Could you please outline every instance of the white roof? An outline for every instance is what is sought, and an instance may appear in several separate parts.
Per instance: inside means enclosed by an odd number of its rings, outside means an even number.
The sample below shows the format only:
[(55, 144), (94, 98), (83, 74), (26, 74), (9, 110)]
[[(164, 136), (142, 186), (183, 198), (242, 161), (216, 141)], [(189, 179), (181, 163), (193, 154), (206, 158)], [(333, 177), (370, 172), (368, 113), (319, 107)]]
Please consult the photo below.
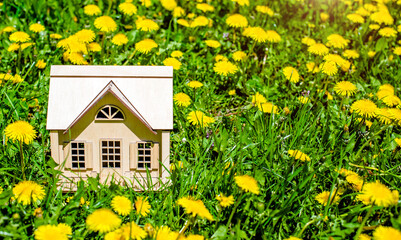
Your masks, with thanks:
[(52, 65), (50, 73), (50, 80), (49, 97), (47, 119), (47, 130), (66, 130), (76, 123), (86, 112), (91, 107), (104, 95), (105, 91), (110, 90), (132, 112), (146, 125), (154, 130), (171, 130), (173, 126), (173, 68), (169, 66), (86, 66)]

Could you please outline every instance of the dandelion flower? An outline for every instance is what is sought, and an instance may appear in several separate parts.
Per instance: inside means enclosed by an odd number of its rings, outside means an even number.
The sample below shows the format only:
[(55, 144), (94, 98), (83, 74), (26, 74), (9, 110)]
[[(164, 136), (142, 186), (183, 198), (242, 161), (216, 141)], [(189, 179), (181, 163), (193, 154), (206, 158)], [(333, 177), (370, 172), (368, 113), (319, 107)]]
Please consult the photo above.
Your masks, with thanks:
[(387, 187), (383, 184), (377, 181), (378, 182), (373, 182), (364, 184), (360, 195), (357, 196), (357, 199), (361, 201), (365, 204), (367, 205), (374, 204), (378, 206), (388, 207), (388, 206), (397, 204), (399, 199), (399, 194), (397, 190), (392, 191)]
[(376, 114), (377, 107), (375, 103), (370, 100), (366, 99), (361, 99), (363, 100), (358, 100), (353, 103), (350, 108), (351, 112), (355, 112), (359, 115), (369, 118), (370, 117), (374, 117)]
[(399, 46), (398, 46), (393, 49), (393, 53), (397, 55), (401, 55), (401, 47)]
[(360, 191), (362, 188), (364, 180), (363, 182), (363, 180), (358, 174), (351, 171), (346, 176), (346, 180), (352, 187), (355, 191)]
[(214, 220), (212, 215), (210, 214), (209, 210), (205, 207), (204, 203), (200, 200), (194, 200), (193, 198), (189, 197), (183, 197), (179, 199), (178, 198), (177, 204), (184, 208), (186, 213), (188, 214), (192, 214), (193, 217), (198, 216), (202, 218), (205, 218), (211, 221), (213, 221)]
[(311, 160), (309, 156), (306, 154), (298, 150), (288, 150), (288, 153), (289, 155), (297, 160), (304, 161), (302, 162), (309, 161)]
[(376, 24), (371, 24), (370, 23), (369, 28), (373, 30), (378, 30), (380, 27), (380, 25)]
[(37, 230), (34, 231), (35, 240), (67, 240), (69, 235), (73, 234), (72, 233), (71, 227), (65, 224), (59, 224), (57, 225), (43, 225), (39, 226)]
[(308, 72), (316, 73), (320, 71), (318, 66), (315, 66), (317, 65), (313, 62), (308, 62), (306, 65)]
[(89, 16), (96, 16), (101, 14), (101, 12), (100, 8), (96, 5), (91, 4), (84, 7), (84, 13)]
[(236, 95), (236, 90), (234, 89), (231, 90), (227, 93), (231, 96)]
[(205, 40), (206, 45), (213, 48), (217, 48), (221, 46), (221, 45), (218, 41), (214, 40)]
[(360, 15), (356, 13), (351, 13), (353, 14), (349, 14), (346, 16), (351, 22), (356, 23), (364, 23), (365, 21), (365, 19)]
[(245, 6), (243, 5), (248, 6), (249, 6), (249, 0), (232, 0), (232, 1), (237, 3), (241, 6)]
[(251, 38), (257, 42), (262, 43), (268, 41), (268, 36), (265, 30), (260, 27), (248, 27), (243, 31), (243, 35)]
[(301, 42), (306, 45), (308, 46), (312, 46), (312, 45), (316, 44), (316, 41), (314, 39), (307, 37), (303, 37), (305, 38), (302, 38)]
[(246, 18), (240, 14), (236, 14), (229, 16), (226, 20), (227, 25), (229, 25), (231, 27), (238, 28), (242, 27), (246, 27), (248, 26), (248, 22)]
[(191, 124), (196, 126), (207, 127), (212, 123), (215, 121), (214, 118), (206, 116), (203, 112), (199, 111), (192, 111), (188, 114), (187, 119)]
[(183, 55), (184, 54), (180, 51), (176, 50), (177, 51), (173, 51), (171, 54), (171, 57), (177, 58), (181, 58)]
[(190, 25), (188, 21), (184, 19), (178, 19), (177, 22), (179, 24), (186, 27), (190, 27)]
[(228, 61), (228, 58), (224, 56), (219, 54), (220, 55), (216, 55), (215, 60), (216, 62), (223, 61)]
[(44, 60), (40, 59), (40, 61), (39, 59), (35, 65), (36, 67), (40, 69), (44, 69), (46, 66), (46, 62)]
[(12, 79), (12, 82), (15, 83), (19, 83), (23, 81), (23, 79), (19, 74), (15, 74)]
[(63, 37), (61, 35), (56, 33), (52, 33), (51, 35), (50, 33), (50, 38), (55, 39), (60, 39)]
[(106, 234), (104, 239), (107, 240), (126, 240), (131, 239), (140, 240), (146, 238), (147, 233), (144, 229), (139, 226), (134, 222), (130, 222), (132, 223), (127, 223), (122, 226), (122, 227), (115, 230)]
[(7, 26), (3, 28), (0, 32), (12, 32), (16, 30), (16, 28), (12, 26)]
[(164, 65), (167, 66), (172, 66), (174, 70), (179, 70), (181, 66), (182, 65), (180, 61), (175, 58), (168, 57), (170, 58), (166, 58), (163, 62)]
[(235, 61), (241, 61), (245, 59), (247, 55), (246, 54), (245, 52), (241, 51), (237, 51), (233, 53), (233, 56), (232, 56)]
[(336, 63), (332, 61), (326, 61), (322, 63), (321, 68), (320, 66), (321, 72), (322, 72), (328, 75), (328, 76), (332, 76), (336, 74), (338, 71), (338, 69)]
[(187, 85), (191, 88), (192, 88), (196, 89), (202, 87), (203, 85), (201, 82), (197, 81), (190, 81)]
[(297, 70), (295, 68), (288, 66), (283, 69), (283, 73), (287, 80), (289, 80), (291, 82), (295, 83), (299, 82), (299, 74)]
[(124, 14), (129, 16), (133, 16), (132, 15), (137, 13), (137, 7), (133, 4), (130, 2), (124, 2), (120, 4), (119, 3), (118, 9)]
[(29, 30), (33, 32), (37, 33), (41, 32), (45, 30), (45, 28), (42, 24), (38, 23), (33, 23), (35, 24), (30, 25)]
[(256, 94), (252, 96), (252, 102), (255, 106), (259, 107), (260, 104), (267, 103), (267, 101), (265, 97), (258, 92), (256, 92)]
[(140, 198), (139, 196), (135, 202), (135, 208), (138, 214), (142, 215), (143, 216), (147, 216), (150, 211), (151, 206), (150, 205), (147, 199), (141, 196)]
[(117, 228), (121, 223), (121, 219), (114, 213), (111, 210), (103, 208), (102, 209), (98, 209), (96, 210), (91, 214), (87, 217), (86, 222), (87, 228), (91, 231), (95, 231), (100, 233), (104, 233), (109, 232)]
[(273, 16), (274, 15), (274, 11), (268, 7), (267, 6), (263, 6), (260, 5), (256, 6), (256, 11), (261, 13), (266, 14), (270, 16)]
[(135, 49), (140, 52), (145, 54), (149, 53), (152, 49), (158, 47), (158, 45), (154, 40), (150, 39), (145, 39), (135, 44)]
[(45, 198), (45, 193), (44, 188), (40, 185), (32, 181), (22, 181), (13, 187), (12, 191), (14, 195), (14, 198), (18, 201), (16, 202), (21, 203), (24, 205), (28, 205), (32, 203), (30, 202), (36, 202), (37, 200), (41, 200)]
[(321, 14), (320, 12), (320, 17), (323, 22), (327, 21), (329, 18), (330, 17), (329, 14), (322, 12)]
[(210, 5), (206, 3), (198, 3), (196, 6), (196, 8), (204, 12), (208, 12), (209, 11), (211, 12), (215, 10), (214, 6)]
[(77, 40), (83, 43), (88, 43), (92, 42), (95, 38), (96, 36), (94, 32), (92, 30), (88, 29), (83, 29), (74, 34)]
[(235, 176), (234, 178), (236, 183), (240, 188), (246, 192), (250, 192), (257, 195), (260, 193), (259, 187), (256, 180), (252, 177), (248, 175), (243, 175), (241, 176)]
[(331, 198), (330, 196), (330, 192), (328, 191), (322, 191), (324, 192), (320, 193), (316, 196), (315, 195), (315, 200), (317, 201), (324, 206), (326, 206), (329, 202), (329, 196), (330, 198), (331, 203), (337, 203), (340, 198), (341, 197), (337, 194), (335, 194), (335, 190), (331, 195)]
[(111, 205), (114, 211), (123, 216), (128, 216), (132, 209), (132, 203), (127, 197), (123, 196), (116, 196), (112, 198)]
[(160, 28), (158, 24), (157, 23), (150, 19), (141, 19), (136, 21), (136, 26), (138, 30), (145, 31), (145, 32), (156, 31)]
[(233, 195), (228, 196), (228, 197), (221, 193), (220, 194), (216, 196), (216, 200), (220, 201), (219, 202), (220, 206), (225, 207), (227, 207), (233, 204), (234, 203), (234, 199)]
[(272, 113), (277, 114), (278, 112), (278, 110), (277, 105), (276, 107), (273, 103), (267, 102), (266, 103), (262, 103), (258, 105), (258, 109), (263, 112), (266, 113)]
[(207, 17), (201, 16), (199, 16), (195, 18), (191, 24), (190, 27), (194, 28), (197, 27), (206, 26), (210, 23), (209, 19), (205, 18)]
[(291, 236), (289, 238), (283, 239), (286, 240), (302, 240), (302, 239), (297, 237)]
[(309, 52), (316, 55), (323, 56), (329, 53), (329, 50), (324, 44), (318, 43), (315, 44), (308, 47), (308, 52)]
[(177, 6), (177, 2), (174, 0), (160, 0), (161, 3), (164, 8), (169, 11), (173, 11)]
[(93, 43), (88, 44), (88, 51), (95, 52), (99, 52), (101, 51), (101, 47), (100, 44), (99, 44), (95, 42), (91, 42)]
[(343, 53), (343, 56), (349, 59), (354, 59), (359, 58), (359, 53), (355, 50), (347, 50), (349, 49), (345, 50)]
[(373, 233), (373, 236), (374, 240), (390, 240), (388, 239), (395, 240), (401, 240), (401, 231), (398, 230), (392, 227), (380, 226), (378, 226)]
[(16, 43), (14, 43), (10, 44), (10, 45), (7, 49), (8, 52), (14, 52), (18, 50), (19, 48), (20, 50), (20, 45)]
[(180, 92), (182, 93), (178, 93), (173, 96), (173, 99), (178, 106), (181, 106), (186, 107), (190, 105), (191, 104), (191, 100), (189, 96), (187, 94)]
[(267, 30), (266, 33), (266, 37), (268, 42), (276, 43), (281, 41), (281, 37), (276, 31), (272, 30)]
[(394, 22), (394, 18), (392, 17), (388, 11), (379, 11), (370, 15), (370, 19), (374, 22), (378, 23), (379, 24), (392, 25)]
[(13, 33), (9, 36), (9, 40), (15, 42), (19, 43), (23, 43), (31, 40), (31, 39), (27, 33), (20, 31), (18, 31)]
[(215, 63), (213, 69), (217, 74), (221, 75), (226, 76), (230, 74), (233, 74), (238, 71), (238, 67), (230, 62), (228, 61), (222, 61)]
[(334, 87), (334, 91), (338, 94), (342, 96), (351, 96), (358, 91), (355, 85), (348, 81), (340, 81), (342, 82), (338, 82)]
[(391, 113), (388, 108), (377, 108), (375, 114), (379, 121), (384, 124), (390, 124), (392, 118)]
[(376, 54), (376, 52), (374, 51), (369, 51), (368, 53), (368, 57), (371, 58), (373, 58)]
[(68, 60), (70, 60), (73, 64), (80, 65), (86, 65), (89, 63), (84, 59), (83, 54), (75, 52), (73, 52), (69, 54), (66, 55)]
[(101, 31), (106, 32), (112, 32), (116, 30), (117, 29), (117, 25), (116, 23), (111, 17), (107, 16), (102, 16), (97, 18), (96, 18), (94, 22), (95, 27)]
[(378, 34), (384, 37), (395, 37), (397, 35), (397, 31), (393, 28), (389, 27), (385, 27), (385, 28), (380, 29), (378, 33), (380, 33)]
[(174, 8), (172, 15), (173, 13), (173, 17), (181, 17), (185, 15), (185, 10), (181, 7), (178, 7)]
[(21, 121), (17, 121), (15, 122), (10, 124), (6, 127), (4, 131), (4, 135), (8, 138), (14, 141), (18, 141), (23, 142), (27, 144), (31, 143), (36, 136), (36, 132), (33, 127), (33, 126), (28, 123), (29, 122)]
[(389, 108), (388, 111), (390, 115), (390, 118), (396, 122), (398, 124), (400, 124), (401, 122), (401, 110), (397, 108)]
[(113, 37), (111, 41), (112, 41), (112, 43), (118, 46), (121, 46), (128, 43), (128, 39), (126, 35), (122, 33), (118, 33), (120, 34), (117, 34)]
[(329, 47), (332, 47), (342, 49), (346, 47), (348, 45), (349, 41), (349, 40), (343, 38), (341, 35), (337, 34), (332, 34), (327, 37), (327, 39), (328, 41), (326, 45)]
[(400, 98), (394, 95), (389, 95), (387, 96), (382, 98), (381, 100), (389, 107), (397, 106), (401, 105), (401, 101)]

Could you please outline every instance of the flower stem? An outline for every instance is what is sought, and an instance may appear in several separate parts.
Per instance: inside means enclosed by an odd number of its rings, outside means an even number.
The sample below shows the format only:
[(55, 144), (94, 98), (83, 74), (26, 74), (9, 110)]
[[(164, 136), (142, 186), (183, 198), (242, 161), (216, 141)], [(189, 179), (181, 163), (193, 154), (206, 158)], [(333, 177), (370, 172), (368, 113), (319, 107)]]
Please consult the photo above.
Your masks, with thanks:
[(227, 223), (226, 225), (227, 227), (229, 226), (231, 222), (235, 212), (236, 212), (237, 206), (238, 208), (240, 201), (241, 203), (242, 196), (244, 195), (244, 191), (241, 191), (241, 195), (240, 196), (237, 200), (233, 209), (231, 213)]
[(20, 151), (21, 167), (23, 178), (25, 180), (26, 180), (25, 171), (25, 163), (23, 153), (22, 141), (19, 141)]
[(354, 240), (358, 240), (359, 239), (359, 235), (360, 235), (366, 222), (367, 222), (367, 220), (371, 214), (373, 210), (374, 204), (372, 204), (368, 211), (367, 215), (364, 218), (361, 224), (358, 229), (356, 234), (354, 238)]

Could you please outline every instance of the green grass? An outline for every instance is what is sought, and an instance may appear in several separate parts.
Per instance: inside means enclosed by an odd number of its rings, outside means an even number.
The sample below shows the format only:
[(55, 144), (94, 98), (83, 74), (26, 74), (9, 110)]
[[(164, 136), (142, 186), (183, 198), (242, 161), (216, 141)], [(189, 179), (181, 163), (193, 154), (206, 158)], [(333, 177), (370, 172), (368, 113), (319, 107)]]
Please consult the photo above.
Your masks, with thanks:
[[(0, 187), (4, 190), (0, 195), (0, 239), (34, 239), (34, 232), (40, 225), (65, 223), (72, 227), (72, 239), (104, 239), (104, 234), (88, 231), (85, 221), (98, 208), (111, 208), (110, 203), (114, 196), (123, 195), (134, 201), (139, 196), (146, 196), (151, 206), (151, 213), (144, 218), (133, 211), (129, 216), (121, 217), (124, 223), (134, 221), (142, 227), (149, 223), (155, 228), (165, 225), (178, 232), (191, 217), (176, 203), (181, 197), (192, 196), (202, 201), (213, 216), (215, 221), (198, 218), (192, 219), (184, 235), (198, 234), (210, 239), (284, 239), (294, 236), (304, 239), (355, 239), (358, 229), (371, 237), (378, 226), (390, 226), (399, 230), (401, 226), (400, 203), (387, 207), (366, 205), (357, 200), (358, 192), (351, 189), (344, 176), (337, 172), (342, 168), (354, 171), (367, 183), (379, 181), (392, 190), (401, 190), (400, 159), (399, 147), (394, 140), (400, 137), (400, 121), (393, 119), (390, 124), (383, 124), (378, 118), (358, 119), (358, 115), (350, 111), (351, 104), (360, 99), (372, 99), (381, 109), (387, 105), (375, 96), (380, 86), (387, 83), (393, 85), (397, 96), (400, 90), (400, 57), (393, 52), (399, 44), (400, 36), (386, 38), (368, 27), (374, 22), (366, 16), (363, 24), (354, 24), (345, 16), (361, 7), (357, 1), (351, 1), (348, 7), (343, 1), (325, 0), (283, 0), (269, 1), (268, 6), (275, 12), (274, 16), (263, 15), (255, 10), (256, 5), (263, 5), (266, 1), (251, 1), (250, 6), (241, 6), (229, 0), (211, 1), (215, 11), (203, 13), (196, 8), (196, 1), (178, 1), (178, 5), (197, 16), (203, 15), (213, 20), (213, 26), (188, 28), (178, 24), (177, 19), (156, 0), (150, 8), (143, 7), (138, 0), (133, 2), (138, 8), (137, 14), (155, 20), (161, 28), (157, 31), (143, 32), (135, 29), (136, 16), (124, 16), (118, 9), (119, 1), (84, 1), (6, 0), (0, 7), (0, 30), (9, 25), (29, 34), (34, 45), (15, 52), (8, 52), (10, 33), (2, 32), (0, 36), (0, 73), (19, 74), (24, 80), (18, 83), (3, 79), (0, 88), (0, 134), (3, 140), (0, 146)], [(46, 122), (50, 65), (72, 64), (63, 58), (64, 49), (56, 47), (58, 40), (49, 38), (51, 33), (57, 33), (66, 38), (85, 28), (96, 32), (96, 41), (103, 46), (102, 52), (85, 54), (84, 59), (94, 65), (161, 65), (174, 49), (182, 51), (181, 68), (174, 71), (174, 93), (184, 92), (191, 97), (192, 103), (187, 107), (174, 106), (174, 129), (171, 135), (171, 163), (184, 165), (171, 172), (171, 184), (164, 186), (162, 191), (137, 191), (114, 184), (102, 185), (97, 177), (79, 182), (77, 191), (66, 194), (56, 188), (59, 174), (50, 155), (50, 140)], [(301, 40), (305, 35), (326, 44), (327, 35), (338, 33), (350, 41), (346, 49), (356, 49), (361, 57), (350, 61), (354, 67), (348, 71), (339, 70), (334, 76), (308, 72), (305, 64), (309, 62), (322, 63), (324, 58), (310, 54)], [(22, 181), (19, 143), (5, 139), (4, 128), (17, 120), (28, 121), (37, 130), (37, 137), (30, 145), (23, 144), (27, 178), (38, 183), (45, 188), (45, 198), (26, 206), (11, 200), (13, 187)], [(283, 39), (278, 43), (258, 43), (225, 23), (227, 16), (238, 12), (248, 19), (249, 25), (277, 31)], [(101, 35), (93, 23), (96, 17), (84, 15), (83, 6), (94, 3), (117, 22), (118, 31)], [(213, 70), (215, 58), (219, 53), (238, 66), (238, 72), (221, 77)], [(245, 174), (255, 177), (260, 188), (260, 194), (245, 193), (235, 184), (234, 177)], [(257, 91), (280, 109), (277, 114), (262, 113), (252, 102), (252, 97)], [(208, 127), (192, 126), (187, 119), (188, 112), (199, 110), (217, 120)], [(357, 85), (358, 93), (348, 98), (340, 97), (333, 89), (335, 83), (347, 80)], [(345, 189), (338, 202), (323, 206), (314, 199), (320, 192), (329, 191), (333, 196), (339, 188)], [(147, 54), (136, 53), (134, 44), (146, 38), (153, 39), (159, 46)], [(394, 30), (400, 23), (401, 6), (394, 0), (385, 4), (394, 20)], [(302, 80), (296, 84), (287, 80), (281, 71), (286, 66), (296, 67)], [(235, 204), (225, 208), (220, 207), (215, 197), (221, 193), (234, 196)], [(308, 155), (312, 161), (302, 162), (288, 155), (290, 149), (297, 149)], [(130, 41), (124, 46), (113, 46), (111, 38), (121, 31)], [(43, 24), (47, 30), (38, 34), (29, 31), (29, 25), (37, 22)], [(243, 50), (248, 56), (243, 62), (234, 62), (232, 52)], [(216, 39), (223, 45), (216, 49), (208, 48), (203, 40)], [(186, 85), (191, 80), (200, 81), (205, 85), (195, 91)], [(46, 69), (38, 69), (35, 65), (40, 58), (47, 63)], [(297, 98), (304, 95), (310, 98), (310, 103), (301, 104)], [(325, 23), (319, 17), (321, 12), (329, 13), (330, 17)], [(34, 216), (34, 210), (42, 208), (43, 216)], [(330, 48), (330, 53), (342, 54), (343, 50)], [(373, 58), (367, 56), (368, 51), (377, 51)], [(234, 89), (237, 95), (229, 96), (228, 91)], [(366, 120), (372, 121), (371, 127), (366, 127)], [(82, 196), (88, 204), (79, 204)], [(328, 100), (325, 90), (334, 97)]]

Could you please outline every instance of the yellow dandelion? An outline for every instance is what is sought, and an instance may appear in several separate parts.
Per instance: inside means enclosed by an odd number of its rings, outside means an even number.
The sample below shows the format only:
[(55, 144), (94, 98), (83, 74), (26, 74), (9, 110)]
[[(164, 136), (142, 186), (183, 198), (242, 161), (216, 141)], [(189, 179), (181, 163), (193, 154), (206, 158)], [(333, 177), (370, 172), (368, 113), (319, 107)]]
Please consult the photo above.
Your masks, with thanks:
[(356, 112), (358, 115), (369, 118), (371, 117), (375, 117), (377, 108), (376, 104), (370, 100), (366, 99), (361, 99), (363, 100), (358, 100), (353, 103), (350, 108), (351, 112)]
[(18, 203), (22, 203), (24, 205), (28, 205), (32, 203), (30, 202), (36, 202), (36, 201), (44, 199), (45, 195), (45, 191), (43, 187), (40, 185), (32, 181), (22, 181), (13, 187), (12, 191), (14, 195), (14, 197)]
[(88, 230), (103, 233), (109, 232), (115, 229), (120, 226), (121, 222), (121, 219), (114, 213), (111, 210), (104, 208), (100, 209), (98, 209), (88, 216), (86, 220), (86, 223)]
[(190, 81), (187, 85), (191, 88), (192, 88), (196, 89), (202, 87), (203, 85), (201, 82), (197, 81)]
[(209, 25), (210, 21), (204, 16), (199, 16), (195, 18), (190, 25), (191, 28), (200, 27)]
[(23, 79), (19, 74), (15, 74), (12, 79), (12, 82), (15, 83), (19, 83), (23, 81)]
[(295, 83), (299, 82), (300, 76), (299, 78), (299, 74), (298, 72), (295, 68), (288, 66), (283, 69), (283, 73), (287, 80), (289, 80), (291, 82)]
[(83, 43), (88, 43), (92, 42), (95, 38), (96, 36), (94, 32), (92, 30), (88, 29), (83, 29), (74, 34), (77, 40)]
[(328, 191), (322, 191), (324, 192), (320, 193), (316, 196), (315, 195), (315, 200), (317, 201), (324, 206), (325, 206), (329, 203), (329, 199), (331, 203), (338, 204), (340, 197), (337, 193), (336, 195), (334, 190), (330, 198), (330, 192)]
[(37, 230), (34, 231), (35, 240), (67, 240), (69, 235), (73, 234), (72, 233), (71, 227), (65, 224), (59, 224), (57, 225), (43, 225), (39, 226)]
[(196, 8), (204, 12), (208, 12), (209, 11), (211, 12), (215, 10), (214, 6), (210, 5), (206, 3), (198, 3), (196, 6)]
[(359, 53), (355, 50), (347, 50), (349, 49), (345, 50), (343, 53), (343, 56), (347, 58), (348, 59), (354, 59), (359, 58)]
[(204, 127), (208, 127), (210, 124), (215, 122), (215, 119), (211, 117), (206, 116), (203, 112), (199, 111), (192, 111), (187, 115), (187, 119), (192, 125)]
[(336, 54), (329, 54), (327, 55), (326, 55), (322, 58), (326, 61), (331, 61), (335, 63), (339, 66), (341, 66), (345, 64), (346, 60), (341, 57), (340, 55)]
[(266, 6), (259, 5), (257, 6), (256, 7), (256, 11), (261, 13), (266, 14), (270, 16), (273, 16), (274, 15), (274, 11), (268, 7)]
[(166, 58), (163, 62), (163, 65), (168, 66), (172, 66), (174, 70), (178, 70), (180, 69), (182, 64), (181, 63), (180, 61), (175, 58), (169, 57), (170, 58)]
[(112, 32), (116, 30), (117, 29), (117, 25), (116, 23), (111, 17), (107, 16), (102, 16), (97, 18), (96, 18), (94, 22), (95, 27), (101, 31), (106, 32)]
[(289, 238), (283, 239), (286, 240), (302, 240), (302, 239), (297, 237), (291, 236)]
[(177, 22), (179, 24), (186, 27), (190, 27), (190, 25), (188, 21), (184, 19), (178, 19)]
[(351, 22), (356, 23), (364, 23), (365, 21), (365, 19), (360, 15), (356, 13), (351, 13), (353, 14), (349, 14), (346, 16)]
[(309, 72), (316, 73), (320, 71), (319, 67), (313, 62), (308, 62), (306, 65), (308, 73)]
[(257, 181), (252, 177), (248, 175), (243, 175), (241, 176), (235, 176), (234, 178), (236, 183), (242, 190), (246, 192), (250, 192), (257, 195), (260, 193), (259, 187)]
[(370, 19), (374, 22), (378, 23), (379, 24), (392, 25), (394, 23), (394, 19), (393, 18), (388, 11), (379, 11), (370, 15)]
[(226, 24), (231, 27), (238, 28), (243, 27), (247, 27), (248, 25), (248, 20), (243, 15), (239, 14), (233, 14), (235, 15), (230, 15), (226, 20)]
[(229, 206), (233, 204), (234, 203), (234, 199), (233, 195), (227, 196), (225, 196), (225, 195), (221, 193), (215, 197), (219, 202), (220, 206), (224, 207), (224, 208)]
[(278, 107), (274, 105), (274, 104), (270, 102), (265, 102), (267, 103), (262, 103), (258, 105), (258, 109), (263, 112), (266, 113), (272, 113), (277, 114), (278, 112)]
[(328, 54), (329, 52), (329, 50), (324, 44), (318, 43), (315, 44), (308, 47), (308, 52), (309, 52), (316, 55), (323, 56)]
[(119, 3), (118, 9), (124, 14), (129, 16), (133, 16), (132, 15), (137, 13), (137, 7), (133, 4), (130, 2), (124, 2), (120, 4)]
[(364, 184), (360, 195), (357, 196), (357, 199), (361, 201), (366, 205), (374, 204), (378, 206), (389, 207), (387, 206), (393, 205), (397, 205), (399, 200), (399, 194), (397, 190), (395, 190), (391, 191), (388, 187), (381, 183), (377, 181), (378, 182), (373, 182)]
[(182, 93), (178, 93), (173, 96), (173, 99), (175, 103), (179, 106), (187, 107), (188, 106), (191, 104), (191, 100), (189, 96), (187, 94), (180, 92)]
[(145, 54), (149, 53), (152, 49), (158, 47), (158, 45), (154, 40), (150, 39), (145, 39), (135, 44), (135, 49), (140, 52)]
[(395, 138), (394, 140), (399, 147), (401, 147), (401, 138)]
[(375, 114), (379, 121), (384, 124), (390, 124), (392, 119), (392, 117), (391, 113), (388, 108), (377, 108)]
[(72, 62), (73, 64), (80, 65), (86, 65), (89, 63), (84, 59), (83, 54), (75, 52), (73, 52), (69, 54), (66, 55), (68, 60)]
[(185, 10), (181, 7), (178, 7), (174, 8), (172, 15), (173, 13), (173, 17), (181, 17), (185, 15)]
[(241, 61), (245, 59), (247, 55), (246, 54), (245, 52), (241, 51), (238, 51), (234, 52), (232, 56), (235, 61)]
[(7, 26), (3, 28), (0, 32), (11, 32), (16, 31), (16, 28), (12, 26)]
[(390, 107), (397, 106), (401, 105), (401, 101), (400, 98), (394, 95), (389, 95), (387, 96), (386, 96), (380, 99), (386, 104), (386, 105)]
[(23, 43), (20, 45), (21, 49), (22, 50), (23, 50), (35, 44), (33, 43)]
[(243, 35), (251, 38), (257, 42), (262, 43), (268, 41), (268, 36), (265, 30), (260, 27), (247, 27), (249, 28), (245, 28), (244, 32), (243, 30)]
[(33, 32), (37, 33), (41, 32), (45, 30), (45, 28), (42, 24), (38, 23), (33, 23), (35, 24), (30, 25), (29, 30)]
[(217, 74), (221, 75), (226, 76), (230, 74), (233, 74), (238, 71), (238, 67), (230, 62), (228, 61), (221, 61), (215, 63), (213, 69)]
[(218, 54), (217, 56), (216, 54), (215, 60), (216, 62), (223, 61), (228, 61), (228, 58), (222, 55)]
[(338, 94), (342, 96), (347, 96), (347, 97), (351, 96), (357, 92), (357, 90), (356, 86), (352, 83), (348, 81), (341, 81), (337, 83), (336, 84), (334, 87), (334, 91)]
[(390, 115), (390, 118), (396, 122), (398, 124), (400, 124), (401, 122), (401, 110), (397, 108), (389, 108), (388, 111)]
[(35, 65), (36, 67), (40, 69), (44, 69), (46, 66), (46, 62), (44, 60), (40, 59), (40, 61), (39, 59)]
[(238, 5), (243, 6), (249, 6), (249, 0), (231, 0), (234, 2), (238, 3)]
[(147, 32), (156, 31), (160, 28), (158, 24), (152, 20), (150, 19), (140, 19), (135, 22), (136, 24), (137, 29), (143, 31)]
[(373, 58), (376, 54), (376, 52), (371, 50), (369, 51), (368, 52), (368, 56), (369, 58)]
[(329, 47), (332, 47), (342, 49), (346, 47), (348, 45), (349, 41), (349, 40), (343, 38), (341, 35), (337, 34), (332, 34), (327, 37), (327, 39), (328, 41), (326, 45)]
[(288, 153), (289, 155), (297, 160), (304, 161), (302, 162), (309, 161), (311, 160), (309, 156), (306, 154), (298, 150), (288, 150)]
[(221, 43), (217, 42), (219, 41), (213, 40), (205, 40), (206, 45), (213, 48), (217, 48), (221, 46)]
[(204, 203), (200, 200), (194, 200), (193, 198), (189, 197), (183, 197), (179, 199), (178, 198), (177, 204), (184, 208), (186, 213), (192, 215), (193, 217), (198, 216), (202, 218), (205, 218), (211, 221), (213, 221), (214, 220), (208, 209), (205, 207)]
[(97, 42), (93, 42), (89, 44), (88, 45), (88, 51), (95, 52), (100, 52), (101, 50), (101, 48), (100, 44), (96, 43)]
[(123, 216), (128, 216), (132, 209), (132, 203), (127, 197), (123, 196), (116, 196), (112, 198), (111, 205), (114, 211)]
[(389, 27), (385, 27), (385, 28), (380, 29), (378, 33), (380, 33), (378, 34), (384, 37), (395, 37), (397, 35), (397, 31), (393, 28)]
[(160, 0), (161, 3), (164, 8), (169, 11), (173, 11), (177, 6), (177, 2), (174, 0)]
[(174, 51), (171, 53), (171, 57), (177, 58), (181, 58), (183, 56), (183, 52), (177, 50), (175, 51)]
[(10, 45), (7, 49), (8, 52), (14, 52), (18, 50), (19, 48), (20, 50), (20, 45), (16, 43), (14, 43), (10, 44)]
[(28, 123), (29, 122), (21, 121), (17, 121), (8, 125), (7, 126), (4, 131), (4, 134), (7, 139), (11, 139), (13, 141), (18, 141), (23, 142), (27, 144), (30, 144), (36, 137), (36, 132), (33, 127), (33, 126)]
[(135, 208), (137, 212), (137, 214), (139, 214), (143, 216), (147, 216), (150, 211), (151, 206), (150, 205), (147, 199), (141, 196), (140, 197), (139, 196), (135, 202)]
[(312, 46), (312, 45), (316, 44), (316, 41), (314, 39), (307, 37), (303, 37), (305, 38), (302, 38), (301, 42), (306, 45), (308, 46)]
[(370, 23), (369, 28), (373, 30), (378, 30), (380, 27), (380, 25), (376, 24), (371, 24)]
[(393, 53), (397, 55), (401, 55), (401, 47), (399, 46), (398, 46), (393, 49)]
[(401, 240), (401, 231), (398, 230), (392, 227), (380, 226), (379, 226), (374, 230), (373, 235), (374, 240)]
[(236, 95), (236, 90), (234, 89), (231, 90), (227, 93), (231, 96)]
[(336, 63), (332, 61), (326, 61), (322, 63), (320, 67), (321, 71), (329, 76), (331, 76), (335, 75), (338, 71), (338, 69)]
[(52, 33), (51, 35), (50, 33), (50, 38), (55, 39), (60, 39), (63, 37), (61, 35), (56, 33)]
[(100, 8), (96, 5), (91, 4), (84, 7), (84, 13), (89, 16), (96, 16), (101, 14), (101, 12)]
[(266, 33), (266, 38), (268, 42), (271, 42), (276, 43), (281, 41), (281, 37), (276, 31), (272, 30), (267, 30)]
[(322, 12), (321, 14), (320, 12), (320, 17), (323, 22), (327, 21), (329, 18), (330, 17), (329, 14)]
[(26, 42), (31, 40), (31, 39), (27, 33), (20, 31), (18, 31), (13, 33), (9, 36), (9, 40), (13, 42), (22, 43)]
[(252, 96), (252, 103), (259, 108), (259, 105), (264, 104), (262, 103), (267, 103), (267, 101), (265, 97), (258, 92), (256, 92), (256, 94)]
[(113, 37), (111, 41), (112, 41), (112, 43), (118, 46), (121, 46), (128, 43), (128, 39), (126, 35), (122, 33), (118, 33), (120, 34), (117, 34)]
[(152, 4), (152, 0), (140, 0), (142, 4), (140, 5), (146, 6), (144, 7), (149, 8)]

